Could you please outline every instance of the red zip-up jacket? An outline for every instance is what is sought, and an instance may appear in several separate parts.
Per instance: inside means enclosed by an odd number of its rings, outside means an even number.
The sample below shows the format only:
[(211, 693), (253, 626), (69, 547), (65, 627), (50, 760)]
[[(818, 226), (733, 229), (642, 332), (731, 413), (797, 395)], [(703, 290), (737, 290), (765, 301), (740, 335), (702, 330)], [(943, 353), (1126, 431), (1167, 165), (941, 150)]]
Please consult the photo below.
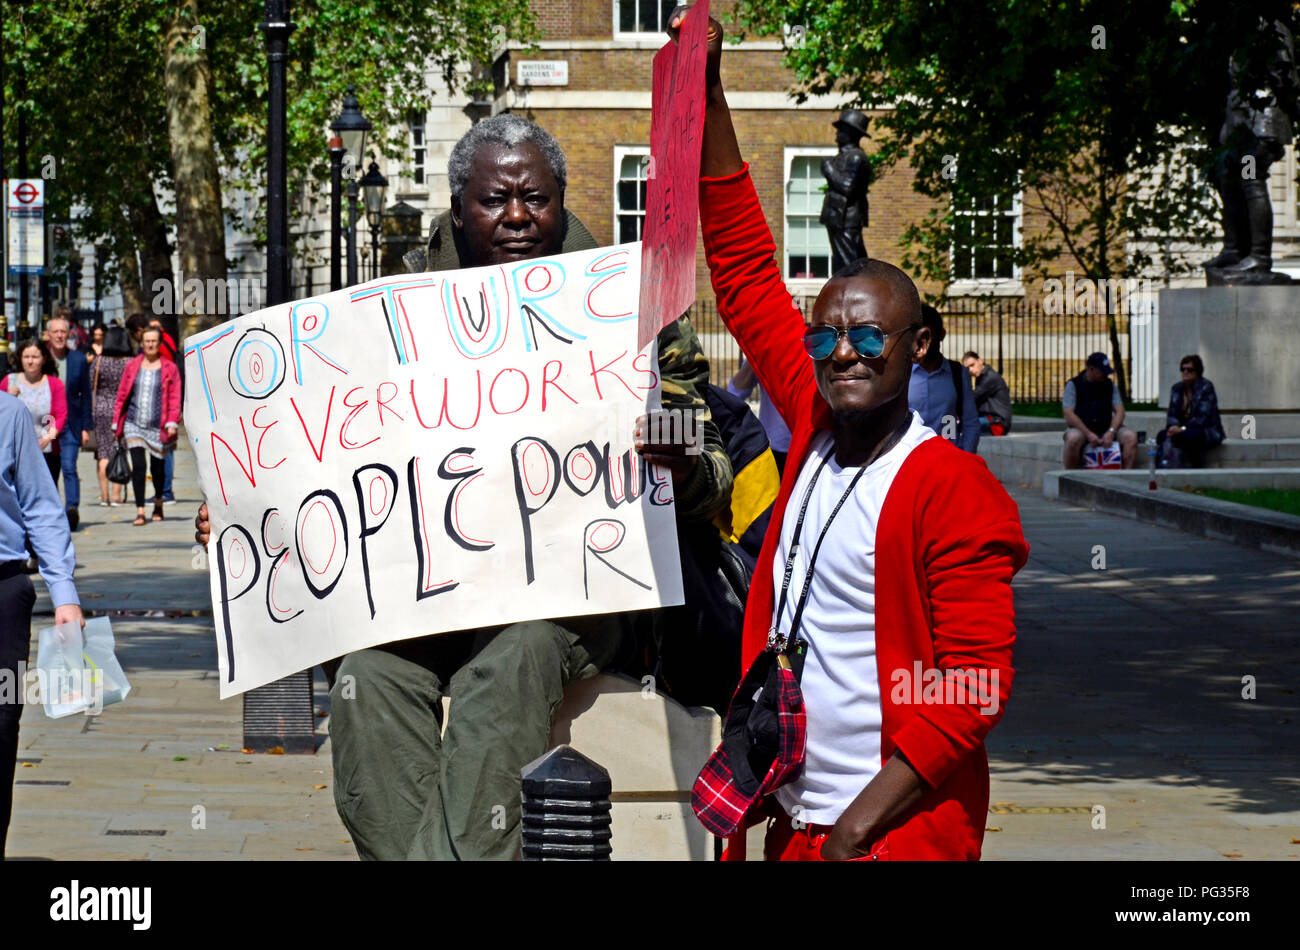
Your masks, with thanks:
[[(162, 441), (166, 444), (175, 438), (175, 433), (169, 433), (166, 427), (172, 424), (179, 425), (181, 413), (181, 379), (176, 364), (166, 359), (161, 359), (160, 367), (161, 377), (161, 409)], [(140, 354), (133, 358), (126, 366), (119, 384), (115, 403), (114, 428), (117, 439), (123, 436), (126, 418), (126, 412), (138, 373), (144, 362), (144, 355)]]
[[(1015, 627), (1011, 581), (1028, 557), (1016, 506), (979, 456), (959, 450), (943, 438), (922, 441), (903, 462), (883, 503), (876, 534), (875, 639), (882, 711), (881, 762), (899, 750), (928, 785), (922, 799), (888, 828), (878, 849), (893, 859), (979, 859), (987, 814), (990, 784), (984, 738), (1001, 717), (1010, 694)], [(788, 462), (748, 595), (742, 648), (742, 670), (764, 649), (774, 608), (773, 562), (786, 507), (814, 434), (831, 428), (831, 410), (817, 389), (812, 362), (801, 345), (804, 323), (783, 282), (772, 237), (746, 167), (735, 175), (700, 181), (700, 211), (706, 255), (720, 313), (792, 433)], [(993, 715), (972, 702), (917, 704), (913, 693), (899, 684), (914, 680), (918, 662), (921, 670), (983, 670), (998, 677), (998, 706)]]

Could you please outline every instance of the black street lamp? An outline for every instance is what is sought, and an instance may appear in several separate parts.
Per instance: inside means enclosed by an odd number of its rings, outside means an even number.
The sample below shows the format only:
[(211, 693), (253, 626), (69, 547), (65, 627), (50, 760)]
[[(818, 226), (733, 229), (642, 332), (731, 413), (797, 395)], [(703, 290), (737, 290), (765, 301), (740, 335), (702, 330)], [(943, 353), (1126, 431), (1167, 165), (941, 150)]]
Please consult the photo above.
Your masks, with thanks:
[(330, 247), (330, 291), (338, 291), (342, 286), (340, 246), (342, 181), (342, 158), (345, 151), (342, 138), (336, 135), (330, 138), (328, 147), (331, 169)]
[(385, 193), (388, 181), (381, 173), (376, 162), (372, 160), (366, 173), (359, 182), (363, 195), (366, 216), (371, 232), (371, 249), (372, 255), (371, 278), (379, 276), (379, 237), (382, 224)]
[(338, 118), (331, 124), (331, 128), (342, 141), (344, 156), (355, 156), (354, 160), (350, 162), (346, 174), (349, 179), (347, 194), (349, 205), (348, 236), (347, 286), (357, 284), (356, 220), (358, 211), (357, 168), (361, 164), (367, 133), (374, 128), (361, 111), (355, 94), (353, 85), (349, 84), (343, 103), (343, 109)]
[(288, 0), (266, 0), (266, 21), (260, 25), (265, 37), (268, 65), (268, 128), (267, 211), (268, 215), (267, 268), (267, 305), (284, 303), (290, 298), (289, 279), (290, 274), (287, 193), (286, 114), (286, 75), (288, 38), (295, 28), (290, 18)]
[[(268, 227), (267, 238), (266, 304), (271, 305), (287, 302), (291, 298), (290, 280), (287, 184), (286, 81), (288, 39), (294, 28), (290, 16), (288, 0), (266, 0), (266, 20), (260, 25), (265, 37), (268, 67), (268, 128), (267, 191)], [(315, 752), (314, 732), (315, 726), (312, 690), (312, 671), (307, 669), (245, 693), (243, 699), (243, 746), (262, 753), (277, 749), (285, 752), (310, 754)]]

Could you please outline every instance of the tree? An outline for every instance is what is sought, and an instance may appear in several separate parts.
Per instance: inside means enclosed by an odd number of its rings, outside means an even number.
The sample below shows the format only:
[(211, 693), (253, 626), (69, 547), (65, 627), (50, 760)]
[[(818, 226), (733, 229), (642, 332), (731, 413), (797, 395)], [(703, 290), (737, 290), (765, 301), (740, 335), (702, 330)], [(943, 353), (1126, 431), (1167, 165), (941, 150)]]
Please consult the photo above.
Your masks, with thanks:
[[(227, 273), (220, 176), (212, 124), (212, 75), (204, 30), (199, 21), (199, 0), (180, 0), (171, 12), (163, 34), (162, 51), (168, 137), (176, 212), (176, 228), (182, 268), (186, 283), (193, 278), (206, 287), (213, 281), (224, 282)], [(221, 321), (222, 315), (202, 312), (208, 294), (183, 294), (184, 312), (182, 331), (186, 336)], [(146, 284), (146, 292), (152, 292), (153, 285)]]
[[(27, 153), (35, 159), (27, 168), (47, 176), (47, 214), (51, 219), (69, 218), (75, 205), (83, 205), (75, 227), (79, 237), (105, 245), (129, 311), (145, 307), (138, 258), (143, 254), (146, 275), (172, 277), (166, 220), (160, 211), (154, 188), (168, 189), (170, 180), (160, 98), (148, 92), (155, 73), (145, 58), (132, 53), (141, 36), (132, 21), (104, 4), (77, 2), (55, 4), (35, 0), (15, 9), (5, 20), (6, 100), (12, 106), (5, 117), (6, 142), (16, 143), (19, 109), (26, 113)], [(18, 174), (12, 144), (7, 152), (9, 173)], [(21, 86), (26, 94), (14, 102), (14, 91)]]
[[(68, 214), (75, 205), (83, 210), (75, 225), (78, 236), (110, 246), (127, 300), (152, 300), (155, 279), (171, 280), (168, 232), (174, 225), (184, 278), (226, 278), (225, 223), (235, 213), (223, 206), (222, 193), (238, 186), (255, 193), (265, 190), (266, 60), (258, 6), (234, 0), (30, 0), (4, 19), (6, 141), (15, 142), (18, 110), (26, 116), (31, 154), (53, 154), (60, 165), (48, 199), (52, 214)], [(376, 126), (375, 151), (397, 156), (410, 112), (431, 105), (425, 74), (439, 74), (450, 91), (463, 84), (458, 66), (491, 62), (506, 36), (529, 42), (537, 31), (527, 0), (457, 0), (453, 3), (394, 5), (372, 0), (310, 0), (294, 4), (288, 91), (288, 160), (290, 181), (327, 181), (325, 138), (347, 82), (355, 83), (364, 111)], [(490, 89), (492, 82), (480, 65), (469, 73), (470, 92)], [(193, 314), (187, 333), (221, 318), (216, 314)], [(14, 76), (29, 79), (20, 98)]]
[[(802, 94), (840, 92), (860, 108), (887, 109), (874, 125), (885, 134), (873, 159), (882, 166), (906, 159), (916, 171), (915, 189), (935, 200), (934, 211), (905, 232), (903, 265), (926, 278), (948, 281), (951, 250), (968, 237), (957, 232), (960, 208), (1019, 190), (1027, 212), (1040, 214), (1049, 225), (1014, 251), (1014, 264), (1033, 270), (1066, 256), (1082, 276), (1097, 280), (1138, 275), (1153, 264), (1152, 240), (1168, 273), (1182, 266), (1170, 251), (1169, 235), (1201, 241), (1211, 236), (1215, 204), (1210, 184), (1191, 173), (1217, 158), (1210, 141), (1223, 117), (1228, 57), (1248, 43), (1258, 16), (1291, 21), (1290, 4), (1275, 0), (1130, 3), (1126, 0), (968, 0), (959, 4), (923, 0), (739, 0), (735, 15), (741, 26), (761, 34), (778, 34), (786, 23), (802, 25), (786, 57)], [(1122, 389), (1126, 389), (1113, 307), (1107, 307), (1108, 325)]]

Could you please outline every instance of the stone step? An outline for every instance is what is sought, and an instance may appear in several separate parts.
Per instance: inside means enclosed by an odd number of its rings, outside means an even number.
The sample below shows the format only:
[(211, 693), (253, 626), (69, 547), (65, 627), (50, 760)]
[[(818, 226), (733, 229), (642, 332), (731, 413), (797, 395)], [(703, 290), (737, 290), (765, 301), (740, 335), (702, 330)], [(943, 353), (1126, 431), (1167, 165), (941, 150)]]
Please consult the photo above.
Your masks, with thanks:
[[(1041, 488), (1045, 473), (1062, 469), (1063, 427), (1047, 432), (1013, 432), (1009, 436), (980, 438), (979, 453), (995, 476), (1005, 484)], [(1230, 468), (1257, 468), (1274, 469), (1300, 466), (1300, 438), (1260, 438), (1243, 440), (1230, 438), (1207, 455), (1206, 467), (1211, 469)], [(1145, 470), (1147, 461), (1145, 451), (1140, 448), (1137, 468)]]
[[(1230, 439), (1240, 438), (1249, 426), (1253, 426), (1255, 439), (1300, 439), (1300, 413), (1221, 413), (1221, 419), (1226, 433)], [(1061, 432), (1065, 427), (1063, 419), (1012, 414), (1012, 435), (1036, 432)], [(1165, 411), (1142, 410), (1126, 412), (1125, 424), (1136, 431), (1145, 430), (1150, 434), (1164, 427), (1166, 416)]]

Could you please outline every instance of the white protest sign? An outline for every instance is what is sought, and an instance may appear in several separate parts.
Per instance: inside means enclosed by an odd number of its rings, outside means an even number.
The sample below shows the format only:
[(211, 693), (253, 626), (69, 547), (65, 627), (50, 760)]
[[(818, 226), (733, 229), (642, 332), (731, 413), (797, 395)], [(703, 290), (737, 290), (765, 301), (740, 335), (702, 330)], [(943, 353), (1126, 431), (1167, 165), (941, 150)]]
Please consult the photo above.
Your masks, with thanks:
[(184, 341), (187, 379), (185, 416), (213, 526), (208, 556), (223, 698), (367, 646), (440, 632), (513, 622), (658, 607), (683, 602), (670, 474), (643, 462), (632, 447), (634, 419), (659, 406), (659, 376), (654, 347), (636, 352), (640, 244), (629, 244), (492, 267), (387, 278), (242, 316)]

